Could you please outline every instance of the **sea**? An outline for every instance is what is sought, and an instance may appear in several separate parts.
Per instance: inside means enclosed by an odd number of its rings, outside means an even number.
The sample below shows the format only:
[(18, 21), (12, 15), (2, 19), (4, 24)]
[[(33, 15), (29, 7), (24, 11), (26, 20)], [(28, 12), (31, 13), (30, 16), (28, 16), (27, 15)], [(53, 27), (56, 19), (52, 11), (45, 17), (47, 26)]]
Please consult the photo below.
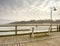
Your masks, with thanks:
[[(28, 33), (32, 32), (32, 28), (34, 27), (34, 32), (43, 32), (48, 31), (50, 26), (36, 26), (38, 27), (34, 26), (19, 26), (18, 25), (17, 30), (27, 29), (31, 29), (28, 31), (17, 31), (17, 34), (21, 34)], [(0, 31), (6, 31), (15, 30), (15, 27), (0, 27)], [(0, 32), (0, 35), (10, 35), (15, 34), (15, 32)], [(52, 28), (57, 28), (57, 26), (52, 26)], [(56, 31), (58, 29), (53, 29), (51, 30)]]

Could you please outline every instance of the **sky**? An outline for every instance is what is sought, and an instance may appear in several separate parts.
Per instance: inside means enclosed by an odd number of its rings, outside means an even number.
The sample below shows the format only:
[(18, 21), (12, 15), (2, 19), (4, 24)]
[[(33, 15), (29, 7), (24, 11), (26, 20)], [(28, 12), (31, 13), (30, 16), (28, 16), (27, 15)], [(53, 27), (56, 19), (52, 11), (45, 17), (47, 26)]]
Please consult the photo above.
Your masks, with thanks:
[(42, 19), (40, 20), (45, 19), (43, 20), (48, 19), (50, 19), (50, 15), (51, 9), (50, 10), (51, 6), (53, 10), (53, 7), (56, 7), (57, 11), (55, 11), (51, 10), (53, 11), (52, 14), (53, 20), (55, 20), (60, 19), (60, 0), (0, 0), (0, 24), (8, 23), (16, 21), (23, 21), (34, 20), (38, 20)]

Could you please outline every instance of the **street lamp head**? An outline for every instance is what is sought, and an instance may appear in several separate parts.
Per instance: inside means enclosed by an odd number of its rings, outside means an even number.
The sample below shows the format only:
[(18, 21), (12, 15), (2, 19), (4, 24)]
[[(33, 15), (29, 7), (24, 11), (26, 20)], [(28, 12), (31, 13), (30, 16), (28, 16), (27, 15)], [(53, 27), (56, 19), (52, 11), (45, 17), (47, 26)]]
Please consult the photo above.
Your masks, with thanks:
[(58, 10), (56, 8), (56, 7), (54, 7), (54, 11)]

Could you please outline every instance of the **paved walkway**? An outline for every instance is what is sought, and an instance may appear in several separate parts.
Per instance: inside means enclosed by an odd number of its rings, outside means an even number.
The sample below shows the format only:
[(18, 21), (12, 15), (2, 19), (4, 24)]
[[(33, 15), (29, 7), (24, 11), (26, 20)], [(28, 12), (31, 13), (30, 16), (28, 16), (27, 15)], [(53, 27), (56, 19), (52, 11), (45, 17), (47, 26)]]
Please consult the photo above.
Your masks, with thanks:
[(0, 46), (6, 45), (7, 46), (60, 46), (60, 32), (53, 32), (53, 34), (52, 32), (50, 36), (49, 36), (42, 34), (43, 35), (39, 34), (37, 34), (36, 33), (35, 38), (30, 38), (29, 35), (25, 35), (17, 36), (12, 36), (4, 37), (0, 37)]

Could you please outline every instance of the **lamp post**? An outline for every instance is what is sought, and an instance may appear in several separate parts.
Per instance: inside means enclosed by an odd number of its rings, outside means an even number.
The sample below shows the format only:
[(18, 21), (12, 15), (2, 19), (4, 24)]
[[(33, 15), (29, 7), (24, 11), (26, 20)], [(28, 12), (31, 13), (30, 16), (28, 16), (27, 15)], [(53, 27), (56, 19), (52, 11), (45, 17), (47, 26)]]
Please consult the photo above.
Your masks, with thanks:
[(51, 19), (50, 26), (50, 31), (52, 31), (52, 20), (53, 22), (52, 17), (53, 11), (56, 11), (57, 10), (56, 7), (52, 7), (50, 8), (51, 12), (50, 15)]
[(49, 29), (48, 33), (50, 36), (50, 32), (52, 31), (52, 15), (53, 11), (54, 11), (58, 10), (54, 7), (51, 7), (50, 10), (50, 20), (51, 18), (50, 23), (50, 31)]

